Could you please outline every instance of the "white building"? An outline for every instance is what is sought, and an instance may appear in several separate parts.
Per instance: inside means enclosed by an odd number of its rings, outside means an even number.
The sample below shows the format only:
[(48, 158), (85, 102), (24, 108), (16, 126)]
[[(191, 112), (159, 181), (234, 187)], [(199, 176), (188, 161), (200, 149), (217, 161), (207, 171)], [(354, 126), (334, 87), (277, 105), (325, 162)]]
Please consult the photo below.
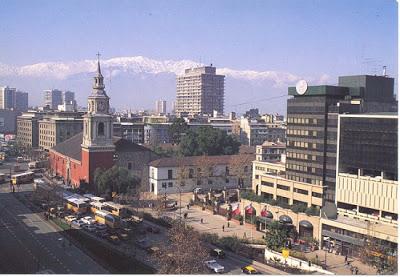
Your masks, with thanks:
[(191, 116), (201, 114), (212, 114), (214, 110), (221, 114), (223, 113), (224, 107), (224, 83), (225, 75), (216, 75), (216, 68), (211, 66), (207, 66), (189, 69), (185, 69), (185, 74), (177, 77), (177, 91), (175, 112), (178, 116), (187, 115)]
[(203, 156), (198, 156), (178, 158), (164, 158), (153, 161), (149, 164), (149, 187), (150, 191), (157, 195), (167, 193), (178, 193), (181, 189), (181, 192), (190, 192), (197, 188), (201, 188), (205, 190), (214, 189), (245, 187), (251, 187), (252, 167), (252, 162), (256, 156), (249, 154), (241, 154), (239, 155)]
[(166, 100), (161, 100), (161, 99), (156, 101), (156, 114), (159, 115), (165, 115), (166, 113)]
[(277, 141), (286, 142), (286, 127), (281, 123), (269, 123), (262, 119), (251, 119), (242, 117), (240, 121), (240, 136), (242, 144), (249, 145), (249, 146), (260, 145), (266, 140), (271, 141)]

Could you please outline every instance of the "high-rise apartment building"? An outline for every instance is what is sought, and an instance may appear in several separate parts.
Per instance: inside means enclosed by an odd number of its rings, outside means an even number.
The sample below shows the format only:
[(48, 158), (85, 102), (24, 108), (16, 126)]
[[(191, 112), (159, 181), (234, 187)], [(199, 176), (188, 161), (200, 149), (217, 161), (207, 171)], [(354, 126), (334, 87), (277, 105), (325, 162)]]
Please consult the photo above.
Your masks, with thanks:
[(216, 75), (216, 68), (212, 66), (207, 66), (189, 69), (185, 69), (185, 74), (177, 77), (177, 91), (175, 113), (180, 116), (185, 115), (212, 114), (214, 110), (223, 115), (224, 107), (224, 83), (225, 75)]
[(165, 115), (166, 113), (166, 100), (161, 100), (161, 99), (156, 101), (156, 114), (161, 115)]
[(51, 90), (45, 90), (44, 93), (44, 105), (50, 107), (50, 109), (56, 110), (58, 109), (58, 105), (62, 105), (63, 103), (63, 97), (62, 92), (61, 90), (53, 89)]

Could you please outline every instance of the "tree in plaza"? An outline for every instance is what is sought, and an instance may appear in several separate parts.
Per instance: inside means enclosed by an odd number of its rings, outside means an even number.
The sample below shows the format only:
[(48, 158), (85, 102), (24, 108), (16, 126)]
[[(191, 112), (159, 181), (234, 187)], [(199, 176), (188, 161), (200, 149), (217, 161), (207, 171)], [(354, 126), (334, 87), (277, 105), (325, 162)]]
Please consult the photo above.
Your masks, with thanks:
[(111, 195), (112, 192), (121, 193), (127, 193), (129, 189), (135, 189), (140, 183), (140, 179), (130, 174), (128, 170), (124, 168), (115, 165), (111, 168), (106, 170), (100, 169), (102, 168), (97, 168), (94, 173), (94, 181), (96, 185), (97, 192), (101, 194), (107, 194)]
[(168, 130), (168, 133), (174, 144), (179, 144), (181, 140), (182, 136), (188, 132), (189, 128), (187, 124), (183, 118), (176, 118), (171, 125)]
[(244, 184), (244, 179), (247, 177), (249, 177), (251, 171), (249, 167), (249, 165), (246, 165), (239, 155), (238, 157), (236, 157), (230, 161), (229, 166), (230, 171), (229, 174), (230, 175), (236, 176), (238, 186), (242, 187)]
[(167, 235), (167, 239), (164, 243), (160, 245), (160, 251), (154, 253), (159, 262), (160, 268), (159, 274), (201, 274), (206, 272), (205, 264), (204, 263), (208, 257), (208, 252), (202, 241), (200, 239), (200, 235), (190, 227), (185, 227), (184, 223), (174, 222), (172, 226), (168, 231)]
[(268, 235), (265, 236), (266, 244), (267, 248), (271, 249), (278, 252), (284, 247), (288, 237), (288, 233), (286, 229), (281, 226), (278, 221), (274, 221), (267, 227), (268, 231)]
[(209, 125), (205, 127), (200, 127), (194, 131), (190, 130), (185, 137), (183, 137), (180, 143), (180, 151), (182, 155), (187, 156), (212, 155), (230, 155), (238, 153), (240, 144), (236, 139), (231, 136), (226, 134), (224, 131), (210, 127)]

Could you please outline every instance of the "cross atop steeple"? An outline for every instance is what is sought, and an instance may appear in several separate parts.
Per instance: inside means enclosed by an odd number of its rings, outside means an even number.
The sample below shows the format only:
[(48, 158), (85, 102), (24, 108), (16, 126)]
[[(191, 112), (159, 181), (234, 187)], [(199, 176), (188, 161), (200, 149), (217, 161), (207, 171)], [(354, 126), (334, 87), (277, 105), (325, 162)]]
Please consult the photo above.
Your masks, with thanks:
[(97, 72), (98, 76), (101, 76), (100, 61), (100, 55), (101, 55), (99, 52), (96, 54), (98, 62), (97, 67)]

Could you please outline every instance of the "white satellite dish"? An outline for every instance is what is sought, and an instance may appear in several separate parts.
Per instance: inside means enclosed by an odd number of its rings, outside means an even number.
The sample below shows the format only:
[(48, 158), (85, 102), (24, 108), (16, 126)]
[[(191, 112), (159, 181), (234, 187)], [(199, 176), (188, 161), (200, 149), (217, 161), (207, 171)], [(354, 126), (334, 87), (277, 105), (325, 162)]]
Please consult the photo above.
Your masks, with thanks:
[(299, 95), (302, 95), (306, 93), (304, 92), (306, 92), (308, 88), (308, 84), (307, 84), (306, 80), (299, 80), (296, 85), (296, 90)]

